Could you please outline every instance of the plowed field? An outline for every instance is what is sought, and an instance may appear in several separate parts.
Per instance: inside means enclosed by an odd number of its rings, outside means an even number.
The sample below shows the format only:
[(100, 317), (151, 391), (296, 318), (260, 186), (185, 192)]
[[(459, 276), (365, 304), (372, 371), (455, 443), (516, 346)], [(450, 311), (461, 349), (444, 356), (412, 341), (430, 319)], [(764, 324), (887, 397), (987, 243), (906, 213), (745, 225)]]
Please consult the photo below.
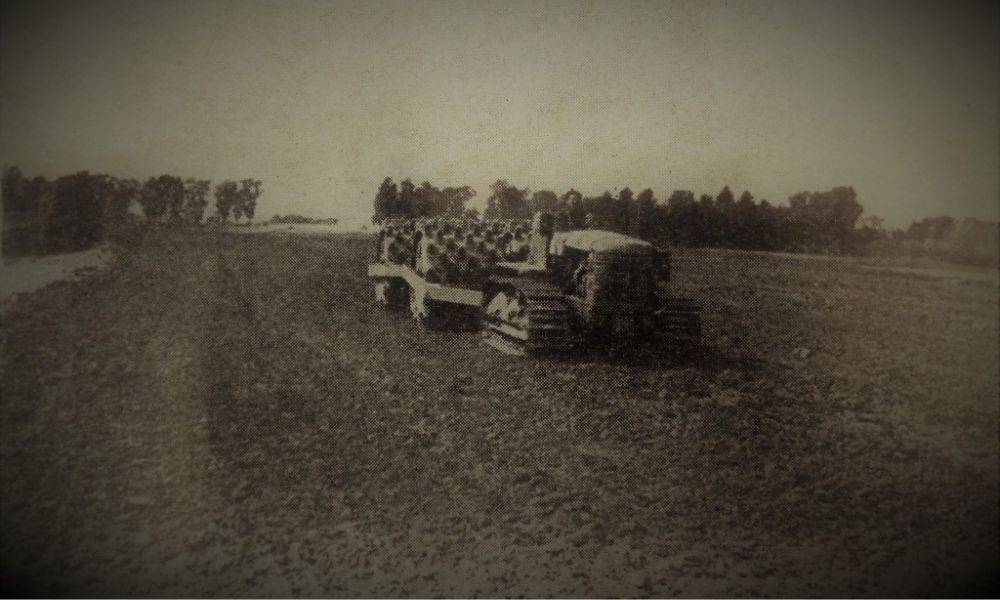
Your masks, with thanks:
[(560, 596), (959, 595), (988, 592), (998, 581), (998, 294), (996, 272), (898, 269), (846, 259), (818, 259), (706, 250), (679, 251), (674, 258), (675, 284), (704, 308), (705, 353), (685, 360), (614, 360), (598, 354), (522, 360), (491, 351), (474, 333), (424, 333), (405, 315), (375, 308), (365, 269), (373, 243), (363, 236), (222, 235), (166, 232), (148, 235), (98, 273), (19, 297), (3, 316), (0, 460), (3, 582), (9, 590), (50, 595), (421, 596)]

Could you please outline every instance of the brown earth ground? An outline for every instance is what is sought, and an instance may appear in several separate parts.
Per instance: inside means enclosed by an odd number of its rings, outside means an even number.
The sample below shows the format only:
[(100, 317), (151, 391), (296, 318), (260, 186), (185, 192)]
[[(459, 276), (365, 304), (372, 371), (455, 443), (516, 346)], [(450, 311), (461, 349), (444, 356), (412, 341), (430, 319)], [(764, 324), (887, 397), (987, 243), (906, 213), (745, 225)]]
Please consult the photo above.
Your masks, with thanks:
[(406, 315), (376, 309), (364, 271), (373, 244), (365, 236), (240, 236), (174, 232), (150, 234), (99, 273), (22, 296), (3, 314), (0, 462), (3, 583), (9, 591), (50, 595), (209, 596), (876, 596), (988, 594), (998, 583), (998, 293), (995, 277), (951, 277), (869, 267), (848, 259), (815, 261), (740, 252), (688, 250), (674, 256), (675, 287), (704, 306), (706, 349), (688, 360), (613, 360), (600, 355), (516, 360), (485, 347), (476, 334), (422, 332)]

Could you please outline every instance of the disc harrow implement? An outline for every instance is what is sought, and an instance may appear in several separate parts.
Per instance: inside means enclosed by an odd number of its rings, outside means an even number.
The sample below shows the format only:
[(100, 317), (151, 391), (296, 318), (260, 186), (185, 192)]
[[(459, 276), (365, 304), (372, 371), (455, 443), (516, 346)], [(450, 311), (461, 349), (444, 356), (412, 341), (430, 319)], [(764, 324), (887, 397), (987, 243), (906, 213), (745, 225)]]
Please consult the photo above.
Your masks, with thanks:
[(655, 247), (649, 242), (619, 233), (592, 229), (556, 231), (553, 215), (541, 211), (529, 222), (513, 220), (487, 221), (468, 219), (393, 219), (384, 223), (377, 236), (376, 259), (367, 269), (374, 282), (376, 302), (391, 310), (407, 309), (424, 329), (481, 330), (486, 344), (505, 353), (520, 356), (606, 349), (610, 353), (662, 345), (673, 353), (698, 347), (701, 335), (700, 314), (696, 304), (668, 293), (670, 253)]

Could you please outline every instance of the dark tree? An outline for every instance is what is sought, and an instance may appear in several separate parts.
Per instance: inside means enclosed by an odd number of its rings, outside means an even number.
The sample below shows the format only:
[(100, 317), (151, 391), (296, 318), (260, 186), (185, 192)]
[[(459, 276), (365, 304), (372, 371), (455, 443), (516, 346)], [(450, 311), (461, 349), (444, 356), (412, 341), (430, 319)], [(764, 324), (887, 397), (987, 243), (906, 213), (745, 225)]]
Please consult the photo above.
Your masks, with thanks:
[(617, 220), (618, 230), (629, 235), (637, 235), (638, 231), (637, 212), (636, 200), (632, 191), (629, 187), (625, 187), (618, 193), (618, 210), (619, 216)]
[(110, 178), (110, 187), (106, 199), (105, 214), (109, 225), (119, 225), (125, 222), (129, 216), (129, 211), (132, 203), (140, 201), (142, 185), (135, 178), (120, 179)]
[(696, 246), (721, 246), (721, 239), (719, 235), (719, 223), (718, 212), (713, 198), (707, 194), (701, 194), (695, 208), (692, 232), (692, 244)]
[(946, 238), (949, 233), (955, 228), (955, 220), (951, 217), (946, 216), (925, 218), (919, 222), (915, 222), (911, 224), (907, 231), (907, 235), (909, 238), (922, 243), (926, 241), (940, 241)]
[(443, 213), (450, 217), (455, 217), (464, 216), (466, 212), (465, 205), (470, 200), (476, 195), (476, 191), (469, 186), (465, 185), (457, 188), (451, 187), (444, 188), (441, 193), (445, 209)]
[(727, 184), (715, 198), (714, 207), (715, 211), (712, 230), (710, 237), (712, 244), (724, 247), (734, 247), (736, 243), (735, 236), (735, 197)]
[(673, 244), (688, 246), (697, 244), (700, 240), (701, 212), (693, 192), (686, 190), (675, 190), (667, 200), (666, 213), (664, 217), (663, 225), (658, 231), (662, 238)]
[(399, 203), (396, 210), (392, 211), (393, 216), (398, 217), (412, 217), (416, 215), (417, 201), (417, 195), (415, 186), (411, 180), (407, 178), (400, 183)]
[(585, 225), (587, 211), (583, 204), (583, 195), (575, 189), (571, 189), (561, 196), (561, 205), (566, 212), (569, 229), (582, 229)]
[(390, 177), (386, 177), (380, 186), (374, 200), (374, 205), (373, 224), (380, 224), (384, 222), (386, 218), (394, 216), (393, 211), (397, 209), (399, 205), (399, 196), (397, 187)]
[(857, 202), (856, 193), (852, 187), (838, 187), (826, 192), (801, 192), (790, 196), (786, 222), (792, 249), (813, 252), (829, 252), (840, 253), (847, 249), (855, 226), (863, 211), (863, 207)]
[(228, 219), (238, 201), (237, 195), (238, 189), (236, 182), (227, 180), (215, 186), (214, 194), (216, 202), (216, 213), (220, 223), (225, 223)]
[(185, 196), (183, 180), (180, 177), (165, 175), (157, 178), (160, 193), (164, 196), (166, 202), (169, 222), (176, 225), (182, 222), (183, 218), (183, 209)]
[(559, 198), (554, 192), (547, 190), (539, 190), (532, 194), (529, 206), (532, 215), (538, 212), (556, 212), (559, 208)]
[(439, 215), (444, 213), (444, 209), (441, 203), (440, 190), (433, 186), (428, 181), (424, 181), (419, 188), (414, 189), (413, 202), (413, 211), (412, 213), (414, 217), (425, 217), (433, 215)]
[(54, 192), (51, 206), (45, 219), (44, 234), (48, 249), (61, 251), (80, 250), (91, 246), (99, 240), (103, 232), (104, 184), (99, 176), (92, 176), (86, 170), (75, 174), (61, 177), (54, 182)]
[(240, 181), (240, 186), (236, 193), (236, 201), (233, 207), (234, 219), (238, 221), (241, 216), (245, 216), (249, 222), (254, 218), (257, 202), (262, 190), (262, 181), (249, 178)]
[(140, 204), (147, 222), (155, 224), (159, 222), (167, 211), (168, 205), (165, 196), (161, 194), (159, 182), (156, 177), (150, 177), (144, 183), (140, 192)]
[(23, 254), (44, 251), (44, 218), (51, 203), (51, 184), (40, 176), (28, 180), (17, 167), (9, 167), (4, 171), (2, 187), (3, 203), (3, 254)]
[(168, 175), (162, 175), (158, 177), (150, 177), (142, 186), (139, 199), (145, 215), (148, 222), (153, 223), (164, 221), (174, 224), (180, 223), (182, 219), (182, 212), (184, 201), (184, 184), (180, 177)]
[(491, 194), (487, 201), (487, 210), (483, 218), (492, 219), (506, 219), (527, 218), (531, 216), (531, 211), (527, 201), (528, 188), (520, 189), (510, 184), (505, 180), (498, 180), (490, 186)]
[(453, 218), (460, 217), (464, 214), (466, 202), (475, 196), (476, 192), (470, 186), (448, 187), (442, 190), (426, 181), (417, 188), (408, 177), (401, 182), (399, 192), (391, 178), (387, 177), (383, 181), (375, 197), (374, 204), (373, 223), (378, 224), (390, 218), (431, 217), (447, 216)]
[(617, 213), (617, 203), (615, 198), (610, 191), (606, 191), (599, 196), (584, 198), (583, 203), (587, 216), (586, 227), (590, 229), (602, 229), (619, 230), (619, 216)]
[(636, 199), (636, 228), (633, 234), (645, 240), (652, 240), (655, 235), (657, 214), (656, 216), (657, 203), (654, 193), (649, 187), (640, 192)]
[(204, 215), (208, 202), (207, 198), (211, 185), (210, 180), (200, 180), (189, 178), (184, 183), (184, 218), (185, 222), (193, 224), (200, 224)]
[(757, 249), (760, 245), (758, 237), (758, 231), (760, 227), (757, 207), (752, 194), (748, 191), (744, 191), (732, 209), (731, 230), (733, 247), (751, 249)]

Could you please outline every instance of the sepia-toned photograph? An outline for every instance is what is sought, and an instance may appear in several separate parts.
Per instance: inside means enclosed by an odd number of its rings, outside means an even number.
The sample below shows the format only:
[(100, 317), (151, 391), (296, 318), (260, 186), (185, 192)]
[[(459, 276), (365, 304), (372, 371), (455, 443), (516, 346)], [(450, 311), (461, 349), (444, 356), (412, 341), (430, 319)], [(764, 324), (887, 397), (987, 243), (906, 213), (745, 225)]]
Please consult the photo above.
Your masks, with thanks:
[(991, 1), (871, 0), (517, 0), (3, 0), (0, 10), (0, 165), (2, 172), (0, 299), (0, 589), (5, 597), (500, 598), (827, 598), (998, 597), (1000, 583), (1000, 6)]

